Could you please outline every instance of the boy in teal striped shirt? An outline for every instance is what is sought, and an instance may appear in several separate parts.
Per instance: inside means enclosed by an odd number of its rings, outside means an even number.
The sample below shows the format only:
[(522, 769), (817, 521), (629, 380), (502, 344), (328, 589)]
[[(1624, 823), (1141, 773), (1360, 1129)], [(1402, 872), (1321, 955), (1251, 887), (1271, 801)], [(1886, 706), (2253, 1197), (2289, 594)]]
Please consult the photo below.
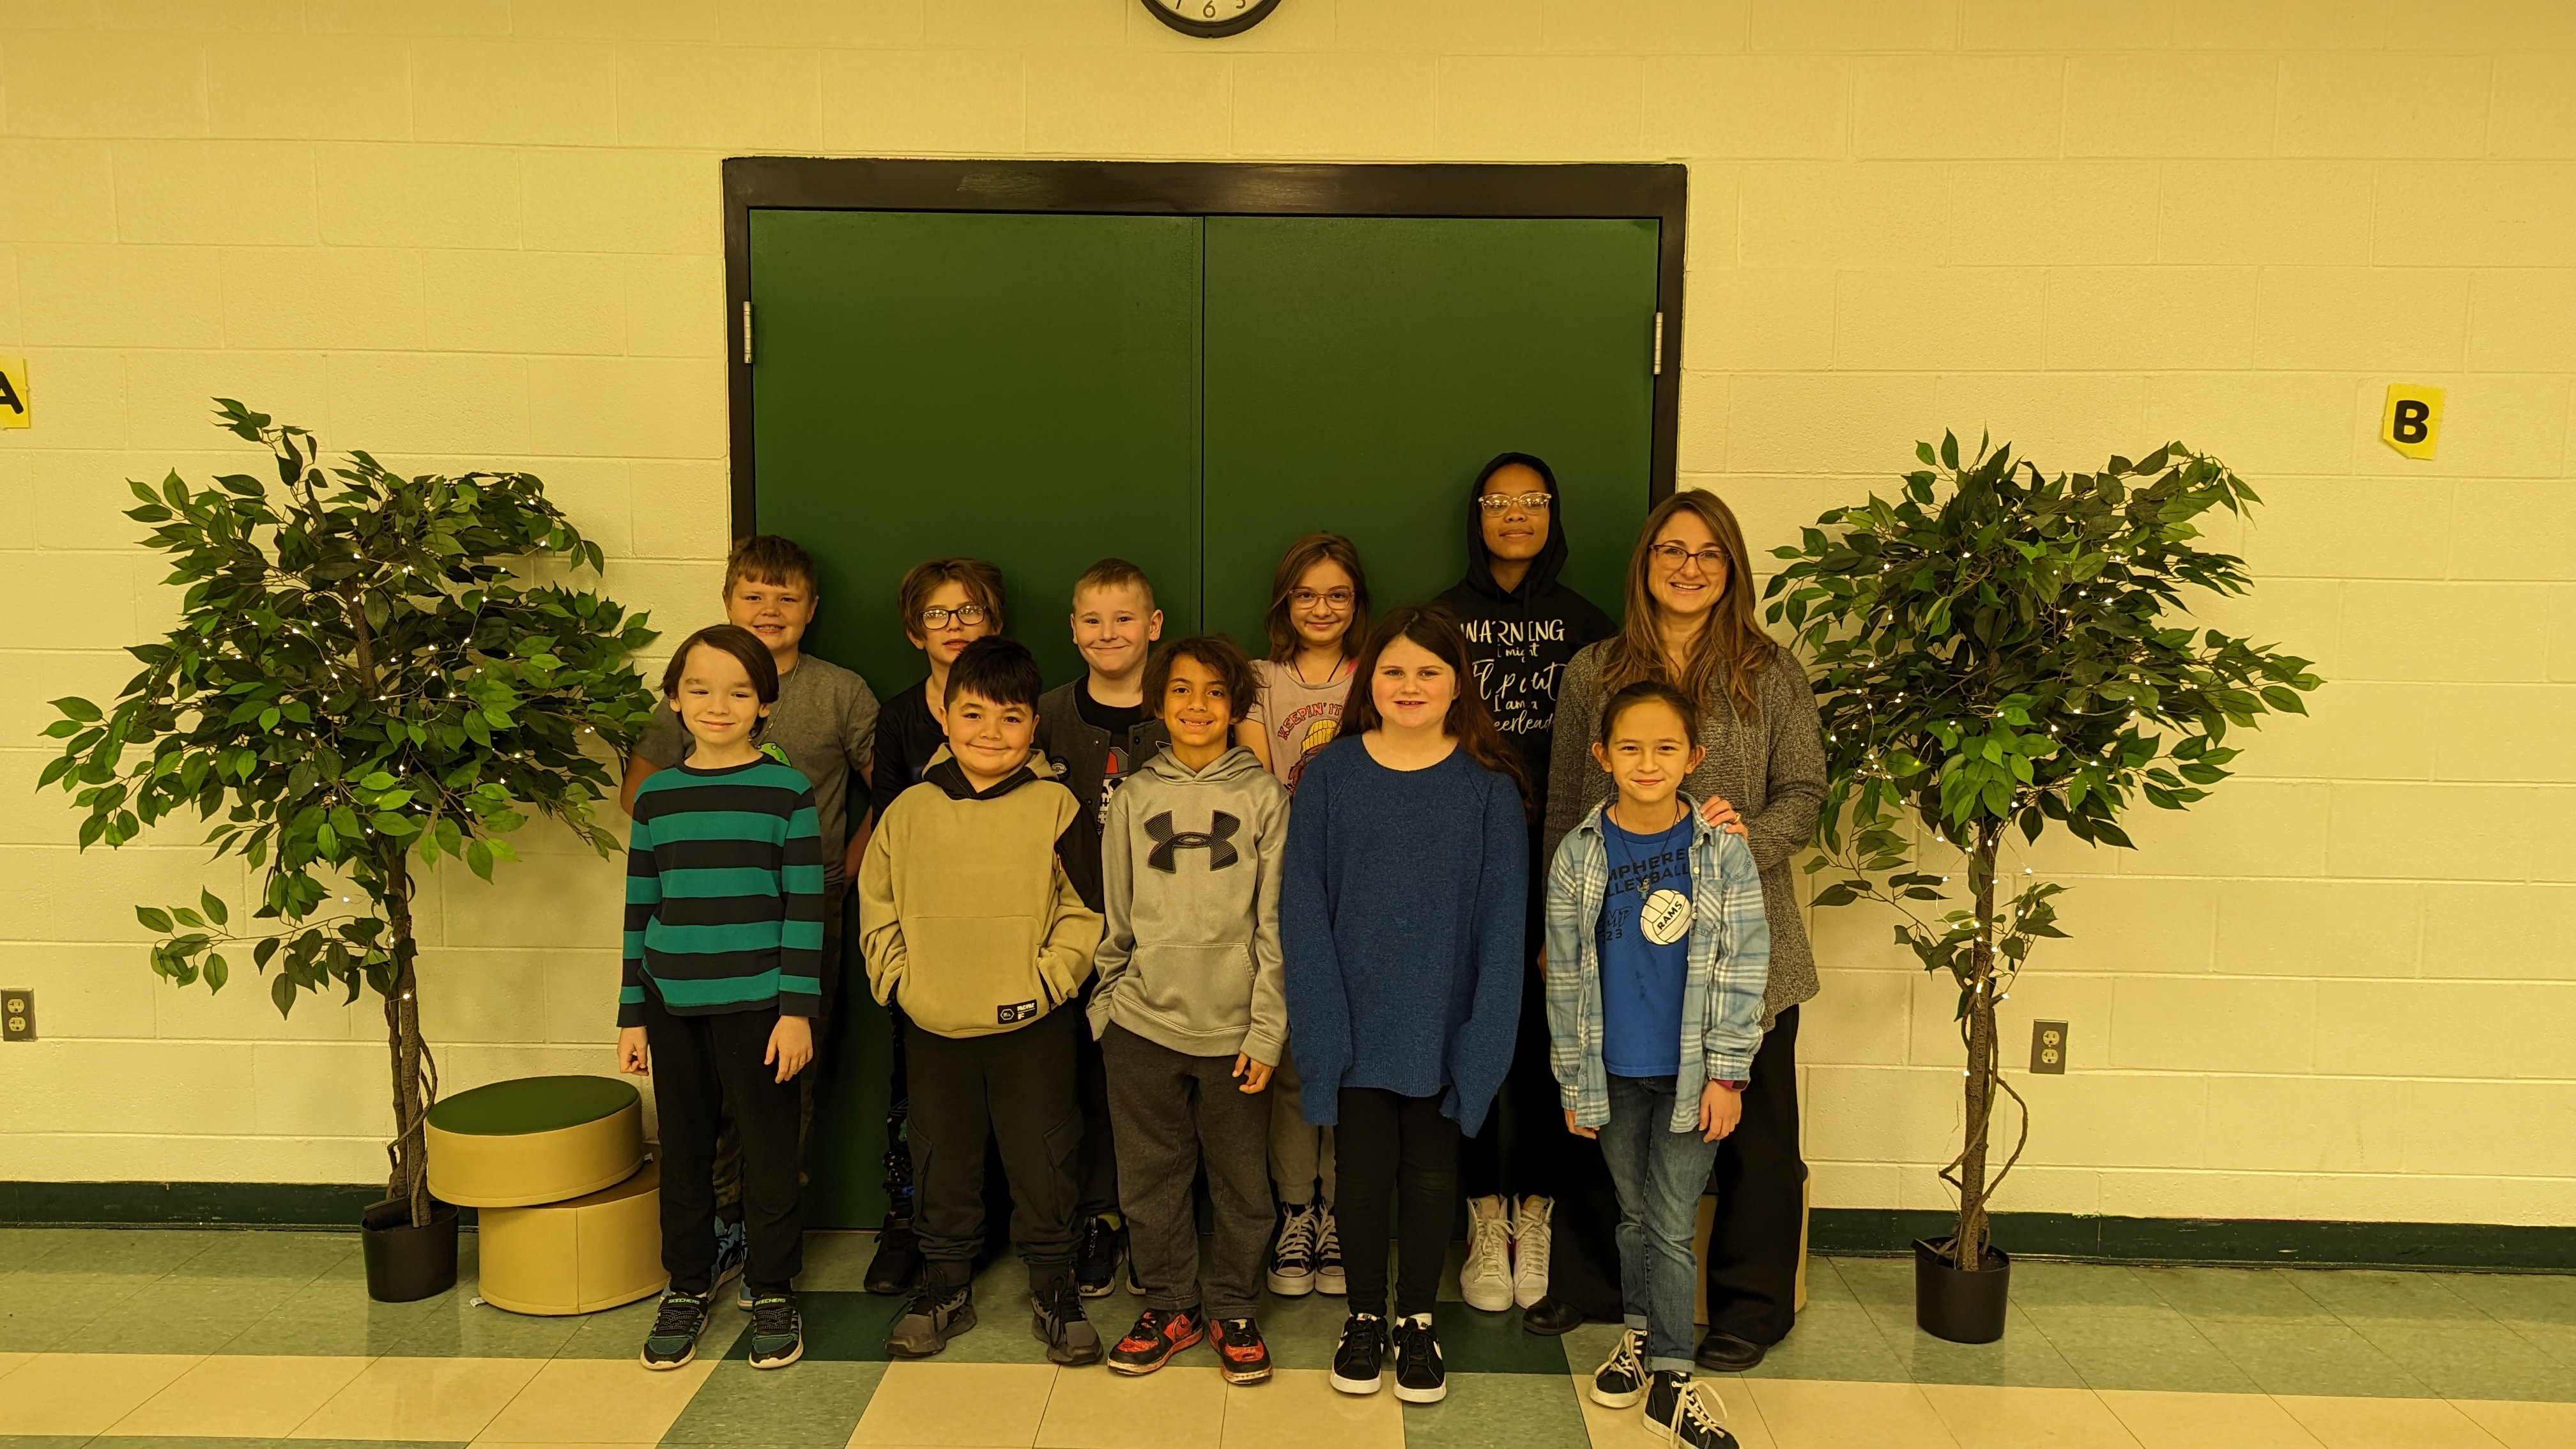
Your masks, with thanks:
[(814, 791), (804, 774), (761, 749), (758, 736), (778, 696), (778, 672), (766, 644), (745, 628), (726, 624), (698, 631), (677, 650), (664, 674), (664, 694), (695, 742), (685, 762), (647, 777), (633, 799), (619, 1027), (620, 1070), (640, 1075), (657, 1066), (662, 1259), (671, 1279), (640, 1357), (648, 1369), (675, 1369), (693, 1359), (715, 1284), (713, 1163), (719, 1119), (729, 1111), (742, 1145), (754, 1369), (780, 1368), (801, 1358), (801, 1322), (791, 1284), (801, 1269), (797, 1074), (813, 1056), (812, 1020), (820, 1011), (824, 871)]

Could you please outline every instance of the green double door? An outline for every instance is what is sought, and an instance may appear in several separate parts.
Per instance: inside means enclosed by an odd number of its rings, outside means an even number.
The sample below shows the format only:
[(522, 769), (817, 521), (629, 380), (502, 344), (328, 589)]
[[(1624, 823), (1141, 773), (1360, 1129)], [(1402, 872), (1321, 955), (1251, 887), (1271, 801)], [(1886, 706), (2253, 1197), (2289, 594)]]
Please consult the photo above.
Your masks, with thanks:
[[(1070, 584), (1092, 561), (1114, 554), (1146, 569), (1166, 616), (1165, 637), (1222, 629), (1258, 656), (1275, 563), (1288, 542), (1320, 528), (1352, 537), (1379, 607), (1431, 597), (1466, 567), (1466, 489), (1485, 460), (1506, 449), (1547, 457), (1559, 477), (1572, 552), (1568, 582), (1614, 613), (1628, 546), (1649, 503), (1657, 230), (1654, 220), (1240, 217), (755, 210), (750, 215), (756, 518), (735, 522), (799, 539), (822, 568), (815, 652), (858, 670), (886, 697), (921, 677), (894, 608), (897, 579), (921, 558), (967, 554), (996, 562), (1009, 584), (1008, 632), (1030, 644), (1054, 683), (1081, 669), (1067, 632)], [(870, 1226), (880, 1217), (887, 1044), (883, 1014), (867, 1001), (853, 948), (844, 1027), (819, 1104), (809, 1223)]]

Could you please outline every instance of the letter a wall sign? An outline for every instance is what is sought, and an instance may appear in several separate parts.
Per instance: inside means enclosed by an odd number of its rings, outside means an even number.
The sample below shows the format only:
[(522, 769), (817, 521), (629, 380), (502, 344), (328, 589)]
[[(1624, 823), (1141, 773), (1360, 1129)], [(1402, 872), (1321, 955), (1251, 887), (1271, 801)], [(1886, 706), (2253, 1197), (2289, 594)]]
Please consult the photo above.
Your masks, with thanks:
[(0, 428), (28, 428), (31, 422), (27, 364), (23, 358), (0, 357)]

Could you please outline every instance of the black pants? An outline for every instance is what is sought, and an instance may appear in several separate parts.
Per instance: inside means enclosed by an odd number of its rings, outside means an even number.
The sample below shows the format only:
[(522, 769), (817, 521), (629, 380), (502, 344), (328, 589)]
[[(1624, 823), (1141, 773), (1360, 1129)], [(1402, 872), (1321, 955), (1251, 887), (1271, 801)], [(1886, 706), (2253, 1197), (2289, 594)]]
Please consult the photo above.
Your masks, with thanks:
[[(848, 896), (843, 884), (835, 882), (826, 886), (823, 945), (820, 972), (822, 1015), (810, 1021), (815, 1057), (794, 1081), (799, 1095), (797, 1150), (800, 1184), (810, 1181), (815, 1093), (829, 1054), (837, 1044), (839, 1023), (837, 1002), (840, 979), (843, 913)], [(717, 1216), (726, 1222), (738, 1219), (743, 1194), (741, 1145), (729, 1110), (721, 1117), (714, 1157), (714, 1198)]]
[(1076, 1232), (1077, 1171), (1084, 1126), (1076, 1091), (1076, 1044), (1087, 1029), (1080, 1011), (1068, 1003), (1023, 1028), (984, 1036), (950, 1039), (909, 1024), (906, 1056), (911, 1107), (909, 1133), (916, 1178), (917, 1220), (927, 1283), (945, 1288), (966, 1285), (984, 1238), (987, 1143), (998, 1144), (1013, 1203), (1011, 1231), (1036, 1287), (1071, 1274)]
[[(1550, 1035), (1543, 983), (1534, 961), (1526, 979), (1512, 1060), (1501, 1094), (1477, 1135), (1464, 1143), (1460, 1163), (1461, 1186), (1468, 1198), (1498, 1195), (1560, 1197), (1570, 1172), (1570, 1145), (1582, 1141), (1564, 1130), (1560, 1096), (1550, 1060)], [(1507, 1118), (1511, 1140), (1507, 1155), (1504, 1140)]]
[[(1441, 1114), (1438, 1096), (1409, 1097), (1377, 1088), (1342, 1088), (1336, 1137), (1339, 1196), (1335, 1209), (1345, 1262), (1349, 1312), (1384, 1315), (1387, 1305), (1389, 1241), (1395, 1226), (1402, 1230), (1394, 1306), (1399, 1317), (1433, 1312), (1458, 1198), (1457, 1174), (1461, 1135), (1457, 1124)], [(1400, 1224), (1391, 1221), (1391, 1208), (1400, 1212)]]
[(1737, 1130), (1721, 1142), (1713, 1173), (1714, 1217), (1707, 1257), (1707, 1301), (1711, 1328), (1767, 1347), (1785, 1338), (1794, 1324), (1794, 1288), (1799, 1263), (1806, 1169), (1801, 1156), (1795, 1060), (1798, 1010), (1794, 1005), (1779, 1014), (1755, 1056)]
[(729, 1116), (740, 1138), (744, 1214), (749, 1236), (747, 1279), (754, 1291), (784, 1290), (801, 1271), (801, 1207), (798, 1162), (799, 1086), (776, 1081), (776, 1068), (763, 1062), (777, 1017), (776, 1008), (709, 1015), (674, 1015), (648, 985), (643, 1009), (660, 1130), (662, 1260), (675, 1291), (705, 1294), (711, 1287), (715, 1252), (714, 1158), (720, 1120)]
[[(1087, 1029), (1077, 1032), (1077, 1084), (1084, 1130), (1076, 1171), (1078, 1218), (1096, 1217), (1120, 1210), (1119, 1176), (1108, 1075), (1102, 1046)], [(1079, 1012), (1087, 1011), (1093, 983), (1087, 979), (1083, 991), (1071, 1007)]]

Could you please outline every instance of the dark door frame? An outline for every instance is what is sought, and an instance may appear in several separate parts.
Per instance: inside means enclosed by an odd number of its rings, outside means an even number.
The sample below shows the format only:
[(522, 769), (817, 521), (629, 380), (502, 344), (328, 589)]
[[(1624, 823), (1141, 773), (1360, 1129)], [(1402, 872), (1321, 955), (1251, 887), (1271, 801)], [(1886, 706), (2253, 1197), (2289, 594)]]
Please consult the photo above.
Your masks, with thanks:
[(1660, 325), (1652, 393), (1649, 502), (1661, 501), (1676, 484), (1688, 168), (1681, 164), (1277, 164), (1273, 163), (917, 160), (751, 156), (723, 162), (731, 509), (734, 536), (757, 532), (751, 348), (758, 338), (750, 308), (750, 212), (760, 209), (1283, 216), (1654, 219), (1659, 222), (1657, 309)]

